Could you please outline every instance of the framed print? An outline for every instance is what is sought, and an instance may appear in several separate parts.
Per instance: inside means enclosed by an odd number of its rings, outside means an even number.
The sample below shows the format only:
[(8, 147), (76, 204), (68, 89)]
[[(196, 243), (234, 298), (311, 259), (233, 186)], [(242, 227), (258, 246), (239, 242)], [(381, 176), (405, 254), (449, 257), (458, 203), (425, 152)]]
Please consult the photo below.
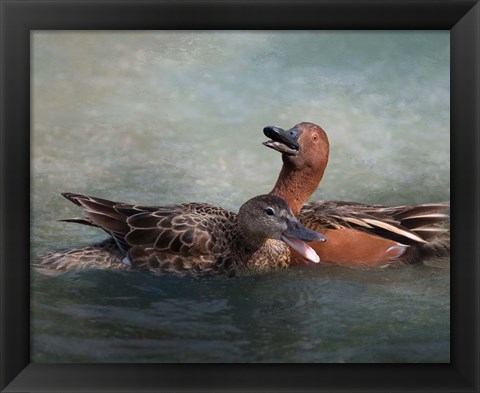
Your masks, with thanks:
[[(480, 7), (477, 1), (387, 2), (270, 2), (66, 1), (61, 3), (42, 1), (2, 1), (1, 258), (2, 324), (1, 387), (4, 392), (31, 391), (384, 391), (475, 391), (479, 389), (478, 299), (478, 140)], [(135, 245), (135, 235), (112, 240), (113, 248), (123, 250), (116, 270), (72, 269), (55, 259), (56, 269), (42, 270), (30, 266), (53, 251), (76, 248), (87, 249), (107, 237), (94, 217), (109, 217), (110, 200), (130, 203), (113, 209), (130, 215), (129, 225), (140, 231), (164, 210), (148, 207), (203, 201), (236, 212), (246, 200), (271, 191), (282, 164), (277, 150), (283, 153), (284, 172), (290, 149), (298, 149), (300, 138), (279, 147), (272, 133), (308, 133), (314, 122), (325, 129), (330, 145), (318, 180), (305, 199), (346, 200), (393, 206), (417, 205), (438, 203), (441, 208), (420, 215), (418, 208), (408, 217), (426, 231), (425, 220), (443, 221), (450, 200), (451, 256), (434, 265), (410, 264), (416, 246), (399, 240), (414, 235), (386, 221), (364, 218), (363, 211), (348, 214), (348, 222), (395, 233), (393, 267), (360, 265), (328, 263), (324, 254), (312, 264), (312, 253), (296, 243), (310, 262), (286, 270), (231, 278), (160, 275), (133, 269), (139, 259), (121, 248)], [(167, 269), (174, 270), (189, 265), (175, 259)], [(358, 255), (362, 245), (359, 241), (346, 255)], [(83, 205), (91, 217), (78, 219)], [(228, 258), (221, 267), (238, 266)]]

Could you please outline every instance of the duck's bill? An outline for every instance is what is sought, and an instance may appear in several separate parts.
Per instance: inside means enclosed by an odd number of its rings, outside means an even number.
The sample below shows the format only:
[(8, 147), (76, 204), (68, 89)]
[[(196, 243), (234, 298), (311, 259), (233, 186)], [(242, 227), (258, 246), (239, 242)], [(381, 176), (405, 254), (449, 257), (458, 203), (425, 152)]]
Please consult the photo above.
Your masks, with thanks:
[(263, 143), (263, 145), (273, 149), (283, 154), (294, 156), (298, 154), (299, 147), (298, 140), (299, 132), (290, 130), (286, 131), (278, 127), (272, 126), (266, 126), (263, 131), (265, 136), (271, 139)]
[(300, 224), (298, 221), (289, 221), (287, 230), (282, 235), (280, 239), (305, 258), (310, 261), (315, 263), (319, 263), (320, 259), (315, 250), (305, 242), (319, 241), (323, 242), (327, 239), (325, 236), (315, 231), (309, 229)]

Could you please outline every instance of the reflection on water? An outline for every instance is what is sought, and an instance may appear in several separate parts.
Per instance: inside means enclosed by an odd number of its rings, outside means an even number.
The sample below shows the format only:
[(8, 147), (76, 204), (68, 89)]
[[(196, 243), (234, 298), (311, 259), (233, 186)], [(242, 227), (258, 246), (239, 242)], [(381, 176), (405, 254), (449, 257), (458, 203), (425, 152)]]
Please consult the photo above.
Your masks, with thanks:
[[(281, 165), (279, 154), (262, 146), (264, 126), (274, 124), (285, 128), (303, 120), (318, 123), (329, 133), (332, 157), (315, 199), (341, 199), (390, 204), (449, 201), (449, 32), (35, 32), (32, 41), (32, 256), (49, 250), (87, 244), (105, 238), (101, 231), (55, 220), (78, 215), (78, 209), (59, 195), (64, 191), (79, 192), (122, 201), (153, 205), (202, 200), (234, 210), (251, 197), (271, 190)], [(449, 362), (449, 270), (417, 266), (378, 272), (307, 266), (272, 275), (235, 279), (189, 279), (124, 272), (76, 271), (53, 277), (34, 272), (32, 284), (33, 361), (234, 362)]]
[(234, 279), (209, 278), (193, 279), (170, 277), (157, 277), (141, 273), (91, 271), (71, 272), (55, 278), (35, 277), (35, 295), (34, 344), (36, 361), (112, 362), (403, 362), (448, 361), (449, 341), (449, 277), (446, 271), (417, 266), (396, 271), (368, 272), (347, 272), (343, 269), (330, 267), (320, 268), (312, 266), (265, 276)]

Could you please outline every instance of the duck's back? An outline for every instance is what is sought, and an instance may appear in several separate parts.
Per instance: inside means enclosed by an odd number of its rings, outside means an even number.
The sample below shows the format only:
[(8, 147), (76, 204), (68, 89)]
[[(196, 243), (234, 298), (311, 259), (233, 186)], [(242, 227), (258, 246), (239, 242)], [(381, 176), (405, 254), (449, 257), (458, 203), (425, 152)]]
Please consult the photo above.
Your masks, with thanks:
[(130, 246), (128, 253), (128, 261), (133, 267), (153, 271), (163, 271), (180, 273), (201, 274), (220, 272), (220, 266), (227, 265), (231, 258), (230, 251), (230, 246), (235, 230), (235, 225), (234, 221), (236, 214), (219, 207), (202, 203), (190, 203), (159, 208), (154, 212), (146, 212), (133, 215), (126, 219), (131, 231), (124, 238)]
[(339, 201), (315, 201), (305, 204), (302, 208), (299, 217), (304, 224), (314, 229), (327, 228), (333, 229), (346, 228), (351, 228), (377, 235), (406, 244), (420, 244), (441, 235), (447, 231), (444, 224), (450, 217), (444, 213), (449, 207), (448, 203), (427, 204), (419, 205), (388, 206)]

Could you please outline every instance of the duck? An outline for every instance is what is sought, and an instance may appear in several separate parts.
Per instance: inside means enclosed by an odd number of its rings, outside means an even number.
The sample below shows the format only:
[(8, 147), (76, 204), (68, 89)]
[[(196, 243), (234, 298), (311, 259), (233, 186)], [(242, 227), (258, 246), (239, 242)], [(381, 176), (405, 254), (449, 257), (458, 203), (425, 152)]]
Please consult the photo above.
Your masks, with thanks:
[(83, 217), (61, 220), (100, 228), (110, 236), (109, 240), (87, 247), (46, 254), (38, 259), (35, 265), (45, 269), (60, 271), (91, 268), (132, 269), (156, 273), (169, 273), (194, 276), (211, 275), (224, 275), (230, 277), (242, 275), (265, 273), (287, 268), (290, 264), (290, 248), (311, 263), (319, 263), (318, 255), (306, 242), (322, 242), (327, 239), (319, 232), (306, 228), (296, 219), (287, 203), (276, 195), (260, 195), (249, 200), (240, 207), (238, 214), (207, 203), (189, 203), (166, 206), (147, 206), (135, 205), (74, 193), (61, 193), (65, 198), (83, 209)]
[[(448, 257), (450, 250), (450, 236), (445, 224), (449, 217), (445, 212), (449, 209), (449, 202), (418, 204), (394, 206), (343, 201), (307, 201), (320, 184), (328, 163), (330, 145), (326, 132), (319, 125), (309, 122), (301, 122), (286, 130), (276, 126), (264, 126), (263, 133), (268, 139), (262, 145), (281, 153), (283, 165), (270, 195), (279, 196), (287, 202), (293, 213), (304, 226), (320, 232), (328, 239), (325, 243), (314, 242), (311, 245), (323, 262), (352, 268), (371, 269), (397, 266)], [(302, 257), (294, 252), (292, 259), (301, 262)]]

